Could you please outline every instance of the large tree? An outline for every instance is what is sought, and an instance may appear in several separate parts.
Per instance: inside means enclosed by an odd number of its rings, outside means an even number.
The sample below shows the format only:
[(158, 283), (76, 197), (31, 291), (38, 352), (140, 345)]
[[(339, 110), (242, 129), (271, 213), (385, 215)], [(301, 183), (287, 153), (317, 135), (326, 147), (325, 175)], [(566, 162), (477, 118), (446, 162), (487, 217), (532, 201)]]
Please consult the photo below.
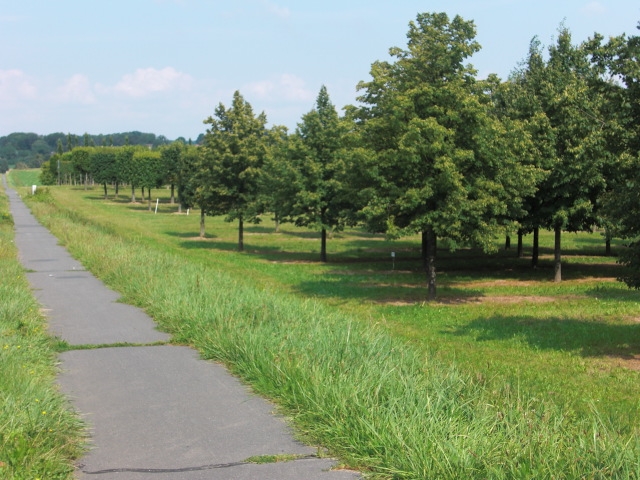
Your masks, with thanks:
[(255, 116), (251, 106), (237, 90), (233, 96), (231, 108), (226, 108), (221, 102), (216, 109), (214, 115), (203, 122), (210, 125), (205, 136), (201, 163), (198, 174), (198, 185), (196, 193), (200, 207), (209, 215), (226, 215), (226, 221), (238, 220), (238, 251), (244, 251), (244, 221), (258, 223), (260, 211), (259, 192), (259, 177), (266, 153), (267, 142), (266, 117), (264, 113)]
[(624, 35), (610, 38), (605, 44), (602, 35), (595, 35), (588, 43), (587, 47), (594, 65), (598, 68), (602, 80), (598, 86), (606, 100), (607, 109), (605, 113), (608, 137), (607, 150), (617, 161), (611, 163), (607, 172), (609, 181), (608, 189), (603, 195), (604, 210), (603, 215), (607, 226), (617, 235), (626, 240), (628, 246), (621, 251), (618, 261), (627, 267), (619, 279), (632, 288), (640, 289), (640, 36), (628, 36)]
[(322, 86), (317, 98), (315, 108), (303, 116), (296, 131), (299, 148), (292, 149), (292, 157), (297, 173), (297, 190), (293, 199), (291, 215), (298, 226), (309, 226), (319, 229), (321, 234), (320, 260), (327, 262), (327, 231), (342, 230), (347, 218), (344, 213), (349, 207), (347, 191), (344, 185), (345, 171), (344, 158), (341, 154), (343, 137), (345, 133), (345, 129), (334, 106), (330, 100), (326, 87)]
[(457, 16), (451, 20), (443, 13), (417, 15), (416, 22), (410, 22), (407, 49), (393, 48), (389, 51), (395, 62), (377, 62), (372, 65), (370, 82), (360, 82), (359, 89), (364, 93), (358, 98), (363, 105), (358, 115), (364, 141), (376, 154), (371, 157), (368, 204), (363, 211), (371, 225), (379, 226), (385, 223), (387, 234), (394, 237), (422, 232), (426, 243), (424, 247), (429, 296), (433, 298), (436, 292), (435, 269), (435, 247), (437, 237), (447, 237), (452, 246), (468, 241), (489, 250), (494, 248), (494, 238), (499, 233), (504, 234), (507, 219), (524, 196), (532, 193), (535, 188), (535, 168), (520, 164), (516, 159), (505, 127), (491, 112), (490, 99), (485, 91), (486, 85), (475, 81), (475, 70), (464, 61), (481, 48), (476, 41), (474, 23)]
[[(556, 43), (548, 48), (548, 59), (544, 59), (542, 49), (537, 41), (532, 42), (527, 67), (516, 76), (534, 105), (534, 109), (524, 114), (530, 116), (541, 115), (546, 118), (538, 123), (542, 128), (538, 137), (539, 144), (544, 144), (544, 157), (539, 160), (549, 175), (540, 184), (536, 196), (528, 205), (528, 222), (535, 235), (540, 227), (555, 231), (554, 259), (555, 281), (561, 281), (561, 231), (575, 231), (590, 230), (597, 221), (596, 206), (598, 197), (606, 187), (605, 167), (611, 157), (606, 148), (607, 122), (603, 114), (604, 98), (594, 87), (598, 79), (598, 73), (589, 60), (585, 45), (572, 45), (570, 32), (565, 28), (560, 28)], [(537, 259), (534, 244), (534, 266)]]

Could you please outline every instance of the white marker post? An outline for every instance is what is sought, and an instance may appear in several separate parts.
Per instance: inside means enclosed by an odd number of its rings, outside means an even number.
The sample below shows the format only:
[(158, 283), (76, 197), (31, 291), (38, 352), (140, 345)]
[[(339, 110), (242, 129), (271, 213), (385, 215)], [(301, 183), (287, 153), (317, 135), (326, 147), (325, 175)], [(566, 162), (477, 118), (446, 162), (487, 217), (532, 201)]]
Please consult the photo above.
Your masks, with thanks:
[(158, 208), (159, 199), (157, 199), (155, 210), (155, 214), (157, 214)]
[(35, 195), (37, 187), (37, 185), (32, 185), (32, 195)]
[(391, 252), (392, 264), (392, 270), (395, 270), (395, 252)]

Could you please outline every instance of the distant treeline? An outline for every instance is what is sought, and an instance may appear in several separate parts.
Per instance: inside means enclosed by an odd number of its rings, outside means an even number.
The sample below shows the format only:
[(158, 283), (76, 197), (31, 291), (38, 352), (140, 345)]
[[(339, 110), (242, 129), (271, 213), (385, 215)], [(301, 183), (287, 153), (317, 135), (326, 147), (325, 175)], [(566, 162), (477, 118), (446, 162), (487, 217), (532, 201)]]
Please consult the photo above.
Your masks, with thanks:
[[(16, 132), (0, 138), (0, 173), (4, 173), (10, 168), (38, 168), (54, 153), (66, 152), (78, 146), (109, 146), (142, 145), (154, 147), (153, 148), (173, 142), (163, 135), (133, 131), (130, 132), (93, 135), (86, 133), (80, 136), (74, 134), (58, 132), (46, 135), (40, 135), (33, 133)], [(187, 140), (180, 136), (177, 140), (181, 140), (184, 144), (201, 142), (203, 135), (201, 134), (195, 141)]]

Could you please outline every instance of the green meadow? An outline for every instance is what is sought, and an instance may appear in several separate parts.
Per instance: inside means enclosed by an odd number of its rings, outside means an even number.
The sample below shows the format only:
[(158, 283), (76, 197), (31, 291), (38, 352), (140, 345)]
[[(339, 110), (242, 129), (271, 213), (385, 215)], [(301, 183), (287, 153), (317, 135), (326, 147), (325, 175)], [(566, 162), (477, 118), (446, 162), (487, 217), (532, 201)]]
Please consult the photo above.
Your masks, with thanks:
[(541, 259), (538, 269), (530, 268), (530, 238), (525, 237), (525, 258), (516, 258), (514, 238), (510, 251), (503, 248), (504, 239), (496, 239), (499, 251), (491, 256), (466, 247), (450, 253), (445, 240), (438, 242), (438, 299), (428, 303), (418, 236), (395, 241), (357, 229), (333, 233), (328, 243), (328, 263), (319, 263), (320, 233), (283, 223), (277, 232), (269, 215), (258, 225), (245, 226), (245, 253), (236, 252), (237, 224), (207, 216), (205, 238), (199, 238), (199, 211), (178, 213), (177, 206), (168, 204), (168, 190), (152, 190), (152, 199), (161, 198), (157, 215), (144, 204), (130, 204), (127, 189), (103, 201), (101, 188), (46, 187), (33, 197), (21, 190), (34, 213), (88, 268), (123, 295), (125, 301), (143, 307), (178, 343), (195, 346), (204, 357), (224, 363), (256, 391), (275, 401), (307, 442), (321, 445), (347, 465), (378, 478), (640, 478), (640, 295), (615, 280), (620, 271), (614, 256), (624, 246), (613, 241), (613, 256), (605, 256), (604, 238), (599, 233), (563, 234), (563, 283), (553, 283), (552, 233), (541, 233)]

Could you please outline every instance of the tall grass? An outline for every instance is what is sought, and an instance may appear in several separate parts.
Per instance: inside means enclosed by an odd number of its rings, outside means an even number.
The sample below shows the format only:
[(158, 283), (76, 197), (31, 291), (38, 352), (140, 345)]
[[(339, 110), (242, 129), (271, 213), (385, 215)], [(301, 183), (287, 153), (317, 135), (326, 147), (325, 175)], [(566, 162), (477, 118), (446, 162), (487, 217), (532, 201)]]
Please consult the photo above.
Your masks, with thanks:
[(593, 410), (591, 414), (579, 416), (548, 401), (538, 400), (508, 385), (496, 390), (469, 376), (454, 365), (423, 354), (387, 333), (384, 325), (372, 326), (324, 304), (246, 281), (221, 270), (157, 248), (150, 242), (117, 234), (114, 229), (95, 224), (88, 218), (60, 207), (50, 197), (31, 198), (33, 211), (87, 267), (124, 295), (126, 301), (145, 308), (179, 342), (196, 346), (204, 357), (221, 361), (259, 392), (275, 400), (292, 419), (301, 433), (308, 441), (324, 445), (347, 464), (373, 476), (400, 478), (640, 478), (640, 439), (636, 432), (620, 431)]
[(80, 422), (69, 409), (65, 399), (55, 387), (56, 355), (52, 338), (47, 333), (45, 320), (25, 278), (24, 271), (17, 259), (17, 254), (13, 240), (13, 222), (8, 210), (8, 201), (3, 188), (0, 184), (0, 478), (13, 479), (63, 479), (72, 478), (73, 467), (72, 462), (80, 453), (83, 441)]

